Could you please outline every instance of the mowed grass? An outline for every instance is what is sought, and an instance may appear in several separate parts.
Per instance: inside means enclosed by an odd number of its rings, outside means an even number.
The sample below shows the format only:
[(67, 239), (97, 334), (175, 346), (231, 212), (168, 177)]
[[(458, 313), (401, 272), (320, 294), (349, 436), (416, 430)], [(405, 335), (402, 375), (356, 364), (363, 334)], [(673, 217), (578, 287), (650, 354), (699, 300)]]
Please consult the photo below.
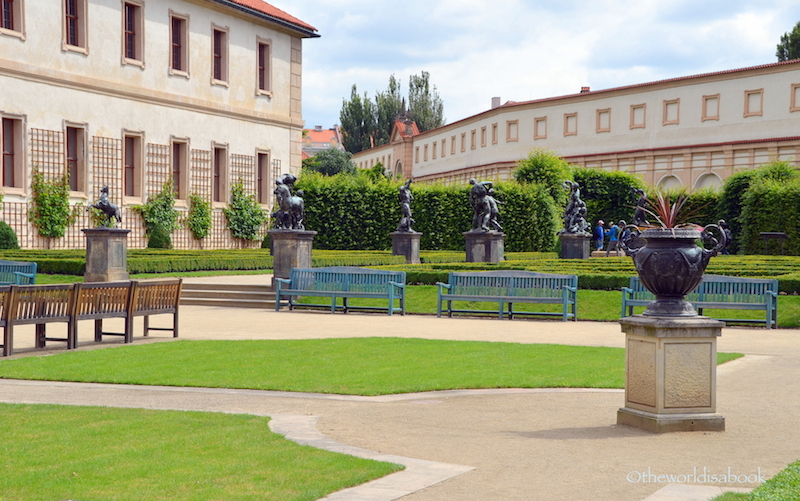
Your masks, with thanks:
[[(569, 387), (594, 388), (622, 388), (624, 384), (624, 349), (620, 348), (392, 338), (363, 338), (357, 339), (273, 340), (263, 341), (179, 341), (65, 353), (51, 356), (22, 358), (0, 362), (0, 377), (4, 378), (154, 385), (252, 389), (362, 395), (379, 395), (453, 389)], [(742, 355), (720, 354), (718, 362)]]
[(0, 449), (0, 500), (52, 501), (61, 499), (119, 501), (162, 500), (178, 501), (203, 500), (314, 500), (340, 489), (360, 484), (399, 470), (401, 466), (367, 460), (299, 445), (268, 430), (268, 418), (249, 415), (46, 405), (0, 404), (0, 418), (6, 424)]

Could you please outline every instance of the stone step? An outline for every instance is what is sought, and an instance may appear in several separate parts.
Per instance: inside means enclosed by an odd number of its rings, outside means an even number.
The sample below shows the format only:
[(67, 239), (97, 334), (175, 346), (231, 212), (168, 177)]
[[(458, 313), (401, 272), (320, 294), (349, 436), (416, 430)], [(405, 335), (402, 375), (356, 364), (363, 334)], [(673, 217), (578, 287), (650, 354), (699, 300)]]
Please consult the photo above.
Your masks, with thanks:
[(268, 285), (218, 284), (184, 283), (181, 295), (181, 305), (189, 305), (252, 308), (274, 308), (275, 300), (275, 294)]

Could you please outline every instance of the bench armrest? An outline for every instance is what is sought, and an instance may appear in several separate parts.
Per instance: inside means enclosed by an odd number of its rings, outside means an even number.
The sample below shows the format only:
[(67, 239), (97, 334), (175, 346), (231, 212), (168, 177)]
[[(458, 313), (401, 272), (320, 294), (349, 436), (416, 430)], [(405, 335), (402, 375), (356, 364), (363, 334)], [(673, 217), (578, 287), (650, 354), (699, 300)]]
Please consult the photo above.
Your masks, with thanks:
[(444, 287), (444, 289), (451, 290), (452, 286), (449, 284), (444, 283), (440, 282), (436, 282), (436, 285), (439, 286), (440, 292)]
[(404, 289), (406, 284), (392, 281), (389, 281), (389, 284), (398, 288), (403, 289)]
[(627, 287), (622, 287), (621, 290), (623, 293), (632, 294), (633, 294), (634, 291), (631, 288)]
[(565, 289), (573, 293), (577, 293), (577, 287), (571, 286), (564, 286), (563, 289)]
[(24, 284), (33, 284), (35, 281), (36, 273), (27, 273), (15, 271), (13, 272), (16, 277), (15, 283), (19, 285), (23, 285), (22, 280), (21, 282), (21, 277), (24, 277), (28, 279)]

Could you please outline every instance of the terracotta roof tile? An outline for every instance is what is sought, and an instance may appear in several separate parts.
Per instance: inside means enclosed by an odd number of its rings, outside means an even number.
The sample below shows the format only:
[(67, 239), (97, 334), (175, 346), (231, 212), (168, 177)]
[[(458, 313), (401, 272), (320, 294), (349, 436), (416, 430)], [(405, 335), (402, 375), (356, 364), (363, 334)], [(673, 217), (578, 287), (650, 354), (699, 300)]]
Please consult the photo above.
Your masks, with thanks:
[(228, 2), (237, 4), (249, 8), (303, 29), (316, 32), (316, 28), (262, 0), (227, 0)]

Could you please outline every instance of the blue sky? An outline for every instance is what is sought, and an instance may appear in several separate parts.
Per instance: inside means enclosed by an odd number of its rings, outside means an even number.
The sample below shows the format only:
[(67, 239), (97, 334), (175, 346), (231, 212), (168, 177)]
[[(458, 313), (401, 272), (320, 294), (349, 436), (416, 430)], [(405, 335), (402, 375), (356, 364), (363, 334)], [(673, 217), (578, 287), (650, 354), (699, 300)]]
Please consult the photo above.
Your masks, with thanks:
[(443, 102), (446, 121), (450, 123), (489, 109), (492, 97), (499, 96), (502, 101), (522, 101), (575, 93), (584, 85), (595, 90), (775, 62), (775, 50), (781, 35), (800, 21), (800, 5), (794, 0), (751, 1), (747, 0), (410, 0), (395, 3), (378, 0), (335, 0), (313, 1), (268, 0), (271, 4), (318, 28), (321, 38), (304, 40), (303, 113), (307, 129), (319, 124), (326, 128), (338, 123), (343, 99), (349, 98), (352, 85), (373, 98), (376, 91), (384, 91), (392, 73), (401, 81), (401, 92), (406, 96), (408, 76), (428, 70)]

